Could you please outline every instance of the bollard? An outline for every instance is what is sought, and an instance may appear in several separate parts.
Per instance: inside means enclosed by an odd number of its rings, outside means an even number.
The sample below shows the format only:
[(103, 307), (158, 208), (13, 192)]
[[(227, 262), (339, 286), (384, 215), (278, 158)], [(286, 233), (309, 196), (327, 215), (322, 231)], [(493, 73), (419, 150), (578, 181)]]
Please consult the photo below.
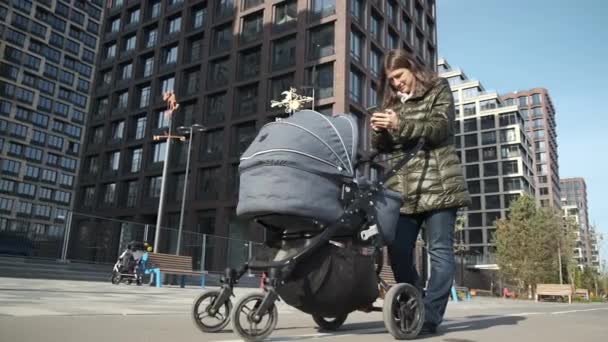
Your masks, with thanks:
[(264, 289), (265, 285), (266, 273), (264, 272), (262, 272), (261, 279), (260, 288), (263, 289)]

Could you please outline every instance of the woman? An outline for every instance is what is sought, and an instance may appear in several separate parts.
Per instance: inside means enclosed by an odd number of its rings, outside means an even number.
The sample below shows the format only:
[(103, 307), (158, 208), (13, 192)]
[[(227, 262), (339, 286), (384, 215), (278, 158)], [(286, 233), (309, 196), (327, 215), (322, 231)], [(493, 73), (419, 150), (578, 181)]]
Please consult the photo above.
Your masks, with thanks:
[(371, 124), (374, 147), (383, 152), (399, 154), (401, 149), (414, 145), (423, 137), (425, 142), (424, 148), (386, 185), (391, 189), (401, 192), (404, 200), (400, 213), (395, 240), (389, 244), (388, 251), (396, 281), (418, 285), (419, 277), (414, 266), (413, 252), (420, 228), (424, 223), (431, 261), (431, 273), (424, 299), (426, 312), (423, 333), (435, 333), (438, 325), (442, 322), (454, 277), (455, 267), (453, 248), (453, 233), (458, 208), (469, 205), (470, 199), (465, 183), (460, 162), (454, 146), (454, 104), (451, 90), (447, 81), (421, 66), (412, 55), (402, 50), (392, 50), (385, 56), (382, 84), (384, 95), (382, 112), (373, 113)]

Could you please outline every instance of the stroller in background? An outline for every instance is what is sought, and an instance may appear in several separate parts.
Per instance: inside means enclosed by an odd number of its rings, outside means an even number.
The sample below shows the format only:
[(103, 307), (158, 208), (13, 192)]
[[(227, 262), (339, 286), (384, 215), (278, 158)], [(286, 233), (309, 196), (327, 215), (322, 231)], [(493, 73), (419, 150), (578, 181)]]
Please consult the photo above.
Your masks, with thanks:
[[(416, 337), (420, 331), (425, 316), (421, 293), (410, 284), (398, 284), (391, 287), (378, 276), (382, 267), (382, 246), (393, 238), (401, 204), (401, 195), (385, 188), (384, 184), (415, 155), (423, 148), (424, 140), (412, 147), (378, 180), (368, 179), (359, 175), (358, 169), (364, 167), (383, 168), (373, 161), (378, 154), (357, 160), (358, 129), (356, 118), (350, 115), (329, 117), (314, 111), (302, 110), (285, 119), (279, 119), (264, 126), (242, 156), (239, 167), (240, 183), (237, 215), (250, 220), (267, 231), (265, 245), (273, 250), (272, 260), (259, 260), (255, 257), (238, 269), (227, 269), (222, 279), (222, 289), (204, 291), (194, 302), (192, 311), (195, 324), (204, 332), (216, 332), (221, 330), (231, 321), (235, 332), (246, 341), (260, 341), (269, 336), (276, 327), (278, 316), (276, 301), (280, 298), (290, 305), (311, 315), (321, 329), (336, 330), (342, 325), (350, 313), (359, 310), (367, 312), (382, 311), (386, 328), (396, 339), (408, 339)], [(231, 299), (235, 285), (248, 270), (266, 273), (264, 289), (241, 297), (233, 306)], [(373, 303), (385, 293), (383, 308), (374, 307)]]
[(138, 286), (143, 284), (143, 274), (141, 261), (147, 247), (145, 243), (132, 241), (127, 246), (127, 247), (119, 257), (113, 268), (111, 280), (113, 284), (119, 285), (123, 281), (130, 285), (134, 280)]

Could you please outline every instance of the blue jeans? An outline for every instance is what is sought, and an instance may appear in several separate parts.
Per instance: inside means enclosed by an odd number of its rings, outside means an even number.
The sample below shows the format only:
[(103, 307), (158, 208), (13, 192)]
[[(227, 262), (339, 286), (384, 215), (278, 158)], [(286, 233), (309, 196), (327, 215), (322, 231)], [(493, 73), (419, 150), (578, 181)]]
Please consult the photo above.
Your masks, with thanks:
[(395, 238), (392, 244), (388, 246), (388, 250), (392, 268), (397, 283), (409, 283), (419, 288), (423, 288), (414, 264), (414, 253), (416, 241), (421, 227), (424, 223), (426, 234), (426, 240), (429, 246), (428, 252), (431, 260), (431, 272), (424, 300), (426, 314), (425, 321), (437, 325), (441, 323), (447, 306), (455, 272), (455, 261), (453, 247), (453, 239), (457, 208), (451, 208), (410, 215), (400, 215)]

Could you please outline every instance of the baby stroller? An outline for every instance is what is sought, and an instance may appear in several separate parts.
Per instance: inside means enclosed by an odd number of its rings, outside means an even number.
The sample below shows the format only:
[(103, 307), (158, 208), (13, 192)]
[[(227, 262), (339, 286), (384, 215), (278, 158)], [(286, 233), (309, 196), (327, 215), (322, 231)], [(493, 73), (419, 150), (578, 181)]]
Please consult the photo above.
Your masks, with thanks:
[(144, 243), (132, 241), (127, 246), (127, 247), (119, 257), (113, 268), (111, 280), (113, 284), (117, 285), (124, 281), (128, 284), (131, 284), (134, 280), (138, 286), (143, 284), (143, 276), (141, 268), (141, 260), (147, 246)]
[[(374, 161), (376, 154), (357, 160), (357, 121), (351, 114), (329, 117), (314, 111), (304, 110), (265, 125), (242, 156), (239, 167), (240, 183), (237, 215), (251, 220), (266, 230), (266, 245), (274, 251), (272, 260), (259, 260), (255, 257), (237, 270), (228, 268), (222, 278), (222, 289), (204, 291), (194, 302), (192, 312), (195, 324), (204, 332), (216, 332), (222, 330), (231, 320), (235, 332), (246, 341), (260, 341), (269, 336), (276, 326), (278, 317), (276, 302), (280, 298), (291, 306), (310, 314), (321, 329), (336, 330), (343, 324), (349, 314), (358, 310), (367, 312), (382, 311), (385, 324), (389, 332), (397, 339), (408, 339), (416, 337), (420, 331), (424, 317), (424, 308), (420, 291), (408, 284), (398, 284), (391, 287), (379, 277), (384, 241), (393, 238), (401, 204), (401, 195), (385, 188), (384, 184), (422, 148), (423, 141), (419, 142), (377, 180), (360, 177), (357, 169), (361, 167), (381, 167)], [(264, 289), (247, 295), (232, 303), (233, 289), (243, 275), (250, 270), (265, 273)], [(384, 300), (383, 308), (374, 307), (373, 304), (382, 293)]]

